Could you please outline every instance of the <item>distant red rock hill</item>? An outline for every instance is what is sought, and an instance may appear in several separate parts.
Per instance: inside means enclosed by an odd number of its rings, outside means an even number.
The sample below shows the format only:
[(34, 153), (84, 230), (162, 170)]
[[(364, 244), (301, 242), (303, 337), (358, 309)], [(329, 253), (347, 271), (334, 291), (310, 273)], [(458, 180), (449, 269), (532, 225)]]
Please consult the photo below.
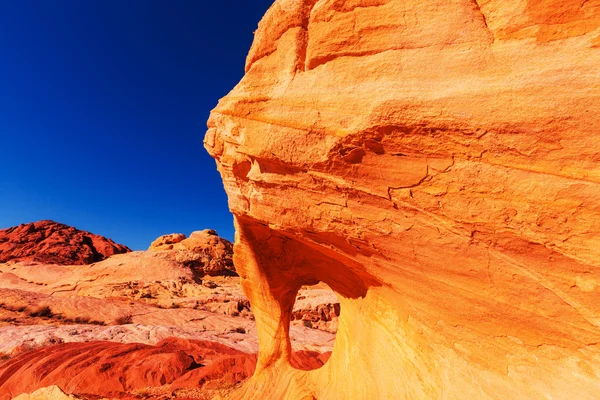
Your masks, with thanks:
[(80, 265), (89, 264), (103, 260), (115, 254), (125, 253), (131, 250), (125, 246), (116, 243), (110, 239), (63, 224), (48, 220), (44, 220), (0, 230), (0, 262), (17, 261), (35, 261), (45, 263), (68, 265)]

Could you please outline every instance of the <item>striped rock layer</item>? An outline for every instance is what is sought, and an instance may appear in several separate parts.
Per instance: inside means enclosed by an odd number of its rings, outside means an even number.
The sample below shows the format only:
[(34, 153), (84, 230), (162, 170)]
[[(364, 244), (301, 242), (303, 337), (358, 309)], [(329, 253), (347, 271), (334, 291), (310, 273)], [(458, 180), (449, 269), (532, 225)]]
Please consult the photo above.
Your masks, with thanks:
[[(600, 0), (276, 0), (261, 22), (246, 63), (246, 76), (213, 110), (204, 143), (221, 173), (237, 228), (234, 261), (257, 321), (260, 349), (255, 375), (235, 393), (242, 399), (567, 399), (596, 399), (600, 390)], [(289, 321), (298, 288), (323, 281), (337, 293), (342, 308), (333, 356), (322, 368), (306, 372), (290, 365)]]

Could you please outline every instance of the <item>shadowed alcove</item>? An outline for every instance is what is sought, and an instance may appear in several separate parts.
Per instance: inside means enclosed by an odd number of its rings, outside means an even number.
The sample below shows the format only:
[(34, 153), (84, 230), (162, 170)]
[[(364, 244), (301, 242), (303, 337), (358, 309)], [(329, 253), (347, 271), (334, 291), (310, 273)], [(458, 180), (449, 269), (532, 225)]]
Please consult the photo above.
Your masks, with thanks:
[(282, 362), (290, 365), (292, 357), (292, 346), (290, 338), (290, 325), (293, 318), (295, 322), (300, 314), (294, 314), (294, 307), (298, 295), (300, 304), (307, 299), (301, 299), (304, 287), (316, 285), (329, 294), (331, 301), (321, 310), (323, 315), (308, 316), (300, 319), (302, 326), (298, 327), (310, 332), (311, 328), (304, 325), (326, 324), (333, 314), (337, 318), (340, 313), (340, 301), (365, 298), (370, 286), (380, 286), (379, 282), (366, 272), (359, 263), (352, 258), (363, 250), (336, 236), (326, 233), (307, 232), (302, 235), (276, 230), (245, 216), (235, 218), (238, 235), (235, 247), (235, 261), (242, 285), (251, 303), (256, 318), (259, 341), (259, 359), (257, 371)]

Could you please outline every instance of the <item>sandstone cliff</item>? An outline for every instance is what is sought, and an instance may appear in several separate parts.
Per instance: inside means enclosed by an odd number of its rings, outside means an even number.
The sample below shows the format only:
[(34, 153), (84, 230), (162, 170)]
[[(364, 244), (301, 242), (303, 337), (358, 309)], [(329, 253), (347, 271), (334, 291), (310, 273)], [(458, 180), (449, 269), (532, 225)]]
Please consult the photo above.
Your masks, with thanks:
[[(245, 77), (213, 110), (204, 144), (217, 162), (237, 225), (234, 260), (257, 320), (260, 348), (256, 373), (237, 394), (238, 398), (316, 399), (573, 399), (596, 399), (600, 389), (600, 24), (600, 1), (450, 0), (276, 0), (261, 22), (247, 60)], [(320, 280), (337, 292), (342, 307), (333, 355), (324, 367), (306, 373), (290, 366), (289, 323), (297, 289)]]
[(0, 230), (0, 263), (23, 261), (30, 261), (68, 265), (74, 265), (89, 264), (103, 260), (115, 254), (125, 253), (130, 251), (128, 247), (115, 243), (110, 239), (71, 227), (67, 225), (48, 220), (44, 220)]

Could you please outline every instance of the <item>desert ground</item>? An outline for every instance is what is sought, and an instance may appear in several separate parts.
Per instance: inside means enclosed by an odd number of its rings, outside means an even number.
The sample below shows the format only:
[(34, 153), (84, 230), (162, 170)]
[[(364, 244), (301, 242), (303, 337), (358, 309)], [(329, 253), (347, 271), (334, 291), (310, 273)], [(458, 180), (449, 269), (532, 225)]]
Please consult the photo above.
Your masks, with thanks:
[[(65, 261), (65, 248), (60, 241), (48, 247), (49, 238), (41, 239), (31, 251), (30, 260), (11, 260), (0, 265), (0, 399), (9, 399), (17, 395), (56, 385), (80, 396), (104, 396), (114, 398), (147, 394), (147, 398), (166, 392), (175, 397), (181, 392), (209, 398), (218, 392), (239, 384), (253, 371), (258, 345), (256, 326), (250, 303), (243, 293), (240, 282), (231, 262), (232, 248), (230, 243), (218, 237), (214, 231), (193, 232), (187, 240), (184, 235), (160, 237), (148, 250), (109, 255), (101, 261), (80, 265), (47, 264), (34, 260), (58, 253)], [(336, 295), (324, 284), (304, 288), (299, 291), (291, 325), (292, 342), (300, 367), (313, 368), (324, 364), (332, 350), (340, 311)], [(59, 225), (50, 237), (72, 237), (71, 227)], [(174, 356), (183, 352), (190, 357), (201, 357), (202, 362), (188, 365)], [(144, 359), (132, 376), (127, 375), (127, 364), (137, 359)], [(25, 238), (17, 238), (13, 236), (2, 244), (19, 242), (21, 249)], [(162, 349), (154, 361), (145, 353)], [(181, 247), (182, 240), (193, 241), (193, 246)], [(212, 368), (211, 372), (198, 377), (202, 368)], [(226, 371), (222, 365), (228, 365), (237, 372)], [(109, 377), (105, 375), (110, 369), (114, 373)]]

